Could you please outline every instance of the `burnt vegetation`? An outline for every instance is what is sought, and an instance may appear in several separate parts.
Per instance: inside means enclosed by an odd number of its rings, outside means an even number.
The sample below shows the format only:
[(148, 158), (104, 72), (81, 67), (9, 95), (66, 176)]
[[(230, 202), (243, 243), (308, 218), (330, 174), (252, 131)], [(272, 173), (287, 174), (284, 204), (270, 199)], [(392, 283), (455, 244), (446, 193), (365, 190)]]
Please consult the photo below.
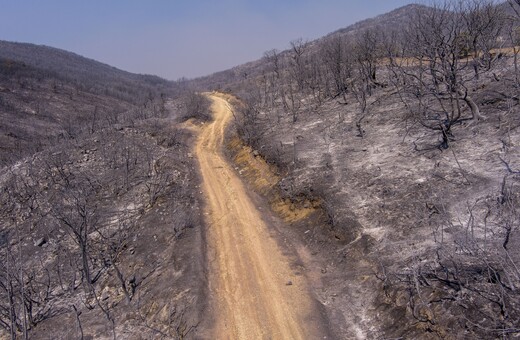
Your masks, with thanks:
[[(195, 332), (199, 322), (204, 292), (200, 277), (203, 267), (200, 240), (201, 227), (195, 165), (189, 156), (192, 134), (175, 125), (187, 113), (198, 118), (207, 113), (207, 103), (182, 84), (170, 82), (154, 76), (136, 75), (57, 49), (20, 43), (0, 42), (0, 164), (2, 168), (0, 176), (0, 338), (46, 338), (50, 334), (57, 338), (183, 338)], [(191, 102), (183, 98), (198, 98), (194, 109), (186, 104)]]
[[(50, 330), (55, 334), (75, 338), (112, 334), (115, 339), (123, 330), (126, 334), (168, 332), (180, 338), (196, 326), (194, 310), (189, 311), (190, 319), (163, 320), (152, 307), (158, 297), (156, 289), (172, 289), (170, 281), (161, 282), (161, 275), (168, 275), (169, 269), (164, 267), (174, 265), (168, 253), (173, 248), (179, 258), (184, 256), (175, 243), (199, 224), (196, 210), (197, 200), (192, 191), (194, 181), (187, 155), (187, 133), (170, 128), (156, 131), (153, 124), (145, 123), (118, 131), (102, 131), (80, 141), (68, 142), (64, 145), (37, 154), (22, 164), (6, 173), (1, 197), (2, 249), (0, 256), (2, 264), (0, 327), (13, 338), (22, 337), (38, 338)], [(189, 297), (168, 302), (158, 308), (186, 308), (186, 316), (189, 305), (199, 292), (195, 292)], [(164, 135), (176, 135), (174, 146), (161, 146)], [(169, 322), (186, 323), (177, 335)], [(60, 324), (65, 324), (78, 326), (64, 328)], [(178, 270), (182, 270), (182, 264), (176, 264)], [(187, 270), (186, 275), (198, 275)]]
[(78, 138), (117, 124), (130, 124), (137, 121), (155, 117), (164, 117), (168, 116), (167, 101), (180, 96), (185, 90), (180, 84), (172, 83), (157, 77), (131, 74), (68, 52), (48, 47), (0, 41), (0, 114), (3, 122), (0, 128), (0, 165), (4, 166), (12, 164), (21, 158), (62, 142), (64, 140)]
[(269, 50), (263, 59), (195, 82), (199, 86), (204, 83), (237, 94), (244, 104), (237, 105), (236, 130), (244, 142), (253, 148), (253, 152), (277, 167), (280, 177), (277, 193), (297, 206), (307, 202), (321, 202), (316, 218), (291, 234), (323, 260), (322, 281), (327, 288), (317, 295), (328, 307), (330, 319), (338, 325), (337, 336), (358, 336), (360, 328), (366, 338), (465, 338), (512, 338), (520, 335), (520, 267), (518, 212), (519, 199), (520, 77), (518, 62), (520, 21), (518, 0), (499, 3), (475, 0), (438, 2), (430, 7), (412, 5), (333, 33), (316, 41), (294, 40), (285, 51)]
[(516, 338), (520, 333), (520, 154), (518, 145), (520, 138), (520, 1), (498, 3), (482, 0), (438, 2), (432, 6), (411, 5), (340, 30), (313, 42), (297, 38), (285, 51), (270, 50), (259, 60), (189, 82), (171, 83), (156, 77), (130, 74), (60, 50), (32, 45), (0, 42), (0, 182), (0, 327), (2, 336), (14, 338), (43, 338), (51, 332), (64, 338), (120, 337), (149, 338), (185, 338), (195, 334), (205, 301), (197, 175), (190, 151), (193, 136), (174, 123), (191, 119), (209, 121), (209, 99), (186, 88), (227, 91), (236, 94), (234, 131), (252, 148), (255, 157), (273, 164), (280, 179), (272, 194), (297, 208), (315, 209), (315, 214), (283, 231), (305, 247), (313, 260), (312, 274), (320, 278), (314, 295), (322, 302), (337, 338)]

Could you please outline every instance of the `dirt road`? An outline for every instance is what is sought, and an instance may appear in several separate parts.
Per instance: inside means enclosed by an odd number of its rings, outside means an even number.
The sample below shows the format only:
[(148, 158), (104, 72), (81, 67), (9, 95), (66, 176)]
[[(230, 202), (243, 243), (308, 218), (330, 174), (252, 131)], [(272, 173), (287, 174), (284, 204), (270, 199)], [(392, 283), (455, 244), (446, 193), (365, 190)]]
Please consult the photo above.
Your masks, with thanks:
[(267, 226), (263, 221), (260, 213), (248, 195), (241, 180), (226, 160), (222, 153), (225, 129), (232, 116), (231, 108), (223, 95), (213, 94), (208, 95), (213, 102), (214, 121), (202, 126), (196, 148), (196, 154), (200, 164), (207, 207), (207, 219), (209, 226), (207, 235), (210, 291), (212, 298), (212, 309), (215, 315), (214, 339), (315, 339), (324, 338), (320, 331), (319, 318), (315, 303), (311, 297), (304, 277), (291, 269), (289, 258), (283, 255), (275, 239), (271, 237)]

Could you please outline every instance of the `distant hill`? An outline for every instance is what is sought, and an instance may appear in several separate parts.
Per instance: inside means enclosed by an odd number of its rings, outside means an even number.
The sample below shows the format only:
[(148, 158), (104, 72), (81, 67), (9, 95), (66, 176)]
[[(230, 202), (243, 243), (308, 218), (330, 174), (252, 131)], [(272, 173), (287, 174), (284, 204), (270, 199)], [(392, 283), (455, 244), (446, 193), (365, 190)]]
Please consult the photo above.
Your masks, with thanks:
[(127, 72), (97, 61), (83, 57), (74, 53), (59, 49), (42, 45), (4, 41), (0, 41), (0, 58), (20, 62), (39, 70), (50, 72), (55, 76), (69, 82), (74, 82), (86, 90), (97, 92), (108, 91), (111, 95), (124, 97), (127, 100), (134, 101), (139, 92), (144, 92), (161, 87), (166, 88), (171, 87), (172, 83), (166, 80), (156, 76), (135, 74)]
[(338, 35), (353, 35), (358, 32), (370, 29), (374, 29), (395, 30), (401, 27), (408, 22), (411, 14), (418, 10), (423, 9), (428, 7), (424, 5), (414, 4), (410, 4), (375, 17), (363, 20), (328, 34), (325, 38), (328, 37)]
[[(367, 30), (375, 30), (381, 32), (389, 32), (401, 30), (409, 21), (413, 13), (419, 10), (429, 8), (428, 6), (417, 4), (409, 4), (381, 15), (363, 20), (330, 33), (322, 37), (308, 42), (309, 47), (316, 52), (320, 49), (320, 44), (325, 40), (340, 36), (347, 39), (356, 37), (358, 33)], [(260, 76), (265, 65), (264, 57), (260, 59), (239, 65), (227, 70), (220, 71), (213, 74), (195, 79), (190, 81), (191, 86), (198, 89), (236, 89), (241, 87), (243, 79)], [(497, 5), (506, 15), (514, 16), (514, 12), (510, 5), (506, 2), (502, 2)], [(281, 58), (287, 58), (290, 49), (279, 51)]]
[(21, 158), (59, 142), (60, 138), (75, 138), (86, 130), (91, 132), (110, 125), (163, 114), (166, 100), (176, 95), (176, 84), (156, 76), (133, 74), (73, 53), (50, 47), (24, 43), (0, 41), (0, 166), (7, 165)]
[[(319, 45), (322, 41), (337, 36), (344, 36), (342, 37), (354, 36), (359, 32), (370, 29), (377, 29), (386, 31), (393, 30), (398, 30), (406, 24), (410, 14), (422, 8), (429, 8), (427, 6), (416, 4), (411, 4), (399, 8), (387, 13), (371, 18), (363, 20), (330, 33), (323, 37), (308, 42), (309, 46), (316, 51), (319, 49)], [(265, 65), (265, 59), (260, 59), (236, 66), (230, 69), (214, 73), (214, 74), (202, 77), (189, 81), (192, 87), (199, 89), (232, 89), (242, 86), (242, 82), (245, 78), (256, 77), (260, 75)], [(281, 57), (286, 59), (290, 50), (279, 51)]]

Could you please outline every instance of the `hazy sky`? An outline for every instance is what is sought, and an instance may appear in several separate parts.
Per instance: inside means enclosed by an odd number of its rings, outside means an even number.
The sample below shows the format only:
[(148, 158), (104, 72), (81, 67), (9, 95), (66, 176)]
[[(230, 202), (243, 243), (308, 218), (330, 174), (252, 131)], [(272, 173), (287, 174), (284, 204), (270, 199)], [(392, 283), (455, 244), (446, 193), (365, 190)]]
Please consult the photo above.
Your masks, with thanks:
[(173, 80), (183, 76), (190, 77), (205, 75), (260, 58), (265, 51), (273, 48), (284, 49), (289, 46), (289, 42), (298, 38), (314, 39), (363, 19), (375, 16), (415, 1), (411, 0), (140, 0), (0, 0), (0, 39), (5, 40), (43, 44), (68, 50), (131, 72), (155, 74)]

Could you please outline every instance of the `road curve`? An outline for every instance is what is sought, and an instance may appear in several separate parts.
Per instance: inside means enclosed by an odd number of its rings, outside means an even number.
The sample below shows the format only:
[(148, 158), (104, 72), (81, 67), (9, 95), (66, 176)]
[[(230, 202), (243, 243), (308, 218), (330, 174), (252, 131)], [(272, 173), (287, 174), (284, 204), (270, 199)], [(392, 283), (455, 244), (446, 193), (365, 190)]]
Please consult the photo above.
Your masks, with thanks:
[(202, 174), (208, 226), (207, 241), (211, 303), (215, 321), (213, 339), (316, 339), (325, 337), (319, 332), (318, 318), (315, 303), (311, 297), (304, 277), (292, 270), (288, 258), (284, 256), (275, 239), (270, 236), (269, 230), (245, 189), (244, 185), (222, 154), (225, 129), (232, 117), (232, 110), (224, 95), (212, 93), (207, 95), (212, 101), (213, 121), (204, 125), (200, 131), (196, 147), (196, 153)]

